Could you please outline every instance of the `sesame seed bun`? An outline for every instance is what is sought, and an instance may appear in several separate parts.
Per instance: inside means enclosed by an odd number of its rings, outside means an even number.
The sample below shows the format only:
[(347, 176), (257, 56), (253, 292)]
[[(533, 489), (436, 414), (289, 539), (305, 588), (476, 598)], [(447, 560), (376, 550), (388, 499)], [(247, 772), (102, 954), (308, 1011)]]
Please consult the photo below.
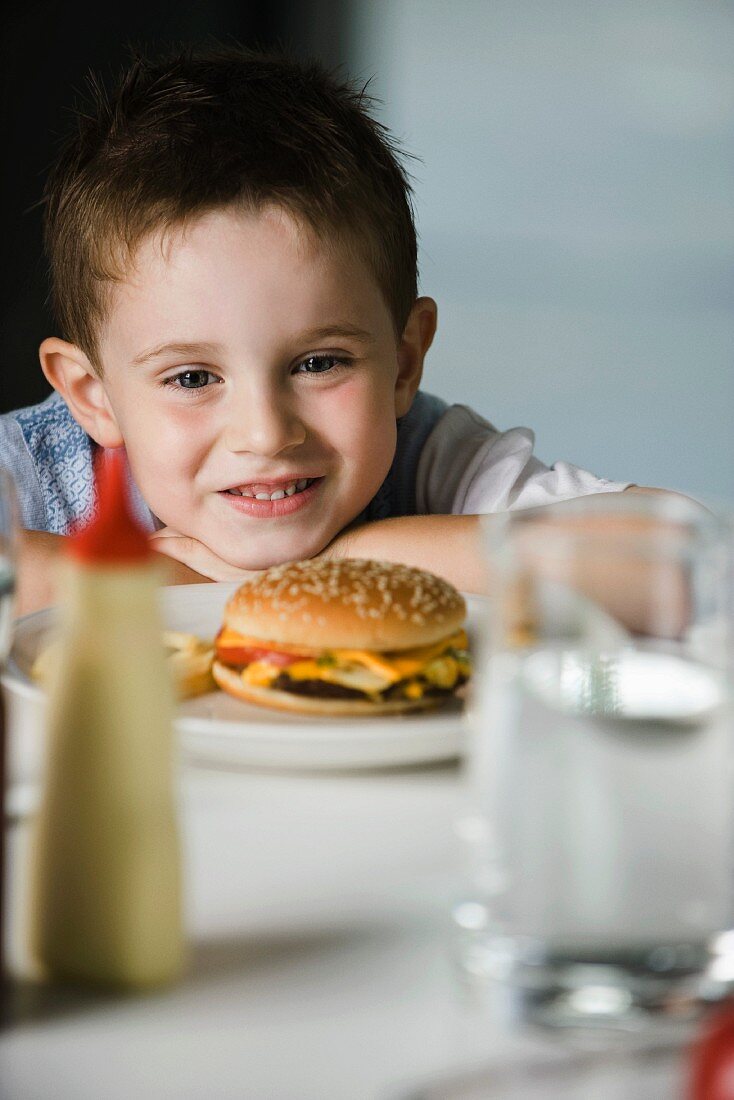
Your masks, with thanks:
[(365, 649), (375, 651), (398, 651), (437, 642), (458, 630), (466, 617), (466, 605), (460, 593), (448, 582), (428, 572), (398, 564), (360, 559), (328, 560), (320, 559), (292, 562), (272, 567), (245, 582), (231, 597), (224, 611), (224, 625), (244, 636), (298, 648), (302, 652), (339, 648)]
[(432, 709), (446, 703), (446, 696), (427, 695), (418, 700), (396, 699), (373, 702), (367, 699), (334, 699), (303, 695), (245, 683), (237, 671), (215, 660), (212, 669), (214, 679), (223, 690), (247, 702), (294, 713), (329, 716), (368, 716), (405, 713), (418, 710)]

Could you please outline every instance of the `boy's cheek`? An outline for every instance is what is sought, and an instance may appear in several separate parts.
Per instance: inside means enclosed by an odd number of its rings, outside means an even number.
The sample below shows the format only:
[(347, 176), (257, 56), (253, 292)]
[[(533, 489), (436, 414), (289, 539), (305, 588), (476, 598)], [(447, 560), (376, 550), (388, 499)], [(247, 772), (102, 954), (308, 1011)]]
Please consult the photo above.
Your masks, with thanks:
[[(180, 529), (181, 519), (189, 514), (194, 506), (194, 472), (176, 457), (176, 451), (165, 447), (160, 443), (154, 443), (143, 452), (128, 443), (128, 454), (133, 478), (147, 504), (160, 520), (176, 529)], [(182, 457), (187, 454), (183, 446), (177, 449)], [(155, 440), (155, 432), (151, 430), (151, 440)]]
[(322, 411), (321, 420), (334, 449), (345, 455), (374, 454), (375, 446), (380, 444), (386, 448), (394, 447), (396, 436), (396, 424), (391, 389), (388, 385), (372, 386), (356, 381), (350, 385), (343, 385), (336, 389)]
[(193, 471), (199, 461), (196, 444), (197, 434), (190, 423), (190, 419), (183, 419), (177, 412), (172, 414), (168, 410), (165, 415), (155, 415), (154, 409), (149, 414), (124, 424), (122, 430), (133, 470), (144, 480), (154, 480), (158, 483), (164, 480), (173, 482)]

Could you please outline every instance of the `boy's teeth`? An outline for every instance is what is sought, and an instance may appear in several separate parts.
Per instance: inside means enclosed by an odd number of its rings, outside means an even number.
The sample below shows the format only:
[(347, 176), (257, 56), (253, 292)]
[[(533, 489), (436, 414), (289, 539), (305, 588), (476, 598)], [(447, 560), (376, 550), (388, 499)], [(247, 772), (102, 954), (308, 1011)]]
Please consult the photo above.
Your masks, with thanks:
[(312, 479), (305, 478), (300, 480), (285, 487), (285, 489), (279, 489), (271, 493), (263, 491), (258, 492), (254, 492), (252, 486), (238, 487), (240, 488), (229, 491), (235, 494), (259, 500), (278, 500), (302, 491), (309, 485)]

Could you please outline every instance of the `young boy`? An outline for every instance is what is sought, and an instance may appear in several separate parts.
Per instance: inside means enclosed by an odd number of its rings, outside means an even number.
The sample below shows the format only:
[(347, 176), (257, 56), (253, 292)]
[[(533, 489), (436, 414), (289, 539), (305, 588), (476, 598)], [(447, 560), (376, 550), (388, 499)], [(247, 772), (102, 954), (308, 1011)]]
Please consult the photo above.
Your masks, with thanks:
[(419, 390), (423, 363), (436, 331), (436, 304), (417, 292), (416, 241), (407, 177), (389, 135), (369, 116), (364, 95), (313, 66), (226, 48), (135, 62), (109, 99), (95, 88), (95, 101), (77, 112), (77, 125), (52, 170), (45, 190), (45, 232), (59, 336), (40, 345), (41, 366), (56, 393), (40, 405), (0, 417), (0, 461), (16, 475), (25, 529), (21, 574), (21, 611), (52, 599), (47, 565), (62, 535), (91, 512), (93, 455), (100, 448), (127, 448), (136, 507), (157, 549), (177, 563), (171, 580), (232, 579), (285, 560), (319, 555), (381, 557), (433, 569), (467, 590), (480, 590), (484, 575), (476, 535), (479, 514), (625, 488), (562, 462), (548, 469), (532, 454), (533, 434), (522, 428), (500, 433), (465, 405), (451, 406)]

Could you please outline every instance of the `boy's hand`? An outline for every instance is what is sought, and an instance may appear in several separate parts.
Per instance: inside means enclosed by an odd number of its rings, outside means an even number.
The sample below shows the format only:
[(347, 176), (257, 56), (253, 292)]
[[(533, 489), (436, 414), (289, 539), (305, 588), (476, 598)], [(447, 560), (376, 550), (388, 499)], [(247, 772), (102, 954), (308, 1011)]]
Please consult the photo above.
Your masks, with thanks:
[[(168, 583), (194, 583), (198, 581), (242, 581), (256, 575), (258, 571), (248, 570), (233, 566), (219, 557), (200, 541), (184, 535), (170, 528), (163, 528), (150, 536), (150, 542), (153, 549), (181, 564), (185, 569), (183, 577), (176, 577)], [(186, 576), (186, 571), (193, 571), (191, 577)]]

